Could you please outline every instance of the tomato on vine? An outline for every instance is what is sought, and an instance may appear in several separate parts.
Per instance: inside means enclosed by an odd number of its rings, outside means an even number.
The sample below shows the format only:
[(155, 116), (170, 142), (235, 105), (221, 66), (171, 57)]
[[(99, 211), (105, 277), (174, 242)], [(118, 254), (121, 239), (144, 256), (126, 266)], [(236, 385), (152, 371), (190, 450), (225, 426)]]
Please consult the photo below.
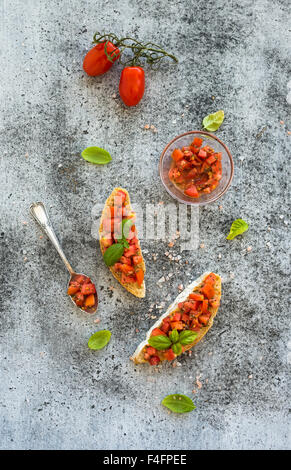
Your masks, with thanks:
[(108, 71), (119, 57), (120, 53), (119, 49), (113, 44), (109, 41), (105, 41), (98, 44), (91, 49), (86, 55), (83, 62), (83, 68), (86, 73), (90, 76), (98, 76), (102, 75)]
[[(125, 66), (121, 74), (119, 86), (120, 97), (127, 106), (134, 106), (138, 104), (144, 95), (145, 83), (145, 73), (142, 67), (143, 60), (152, 67), (160, 62), (163, 57), (168, 57), (177, 62), (179, 62), (174, 55), (170, 54), (154, 43), (150, 42), (144, 44), (130, 37), (120, 38), (111, 33), (102, 35), (97, 32), (94, 36), (93, 43), (98, 44), (86, 54), (83, 65), (84, 71), (91, 76), (96, 76), (101, 75), (107, 72), (117, 60)], [(129, 49), (134, 53), (132, 57), (125, 61), (120, 60), (125, 49)]]
[(142, 67), (134, 66), (128, 66), (123, 69), (121, 75), (119, 85), (119, 90), (120, 96), (124, 103), (128, 106), (133, 106), (137, 105), (142, 98), (144, 94), (145, 86), (145, 75), (144, 71)]

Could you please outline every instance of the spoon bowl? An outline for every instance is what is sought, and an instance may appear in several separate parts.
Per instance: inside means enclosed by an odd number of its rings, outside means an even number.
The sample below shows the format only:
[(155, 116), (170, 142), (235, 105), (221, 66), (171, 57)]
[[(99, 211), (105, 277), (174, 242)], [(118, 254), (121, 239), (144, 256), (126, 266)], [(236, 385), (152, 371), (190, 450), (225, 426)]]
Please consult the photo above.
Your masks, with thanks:
[[(72, 282), (75, 283), (78, 278), (81, 281), (81, 278), (84, 278), (82, 282), (79, 282), (79, 288), (74, 295), (68, 294), (75, 305), (79, 308), (84, 312), (92, 314), (97, 311), (98, 303), (98, 295), (95, 286), (87, 275), (83, 274), (79, 274), (74, 271), (67, 259), (64, 253), (56, 236), (44, 205), (42, 202), (31, 203), (30, 212), (34, 219), (38, 223), (42, 230), (48, 237), (52, 243), (59, 254), (70, 274), (70, 279), (68, 285), (67, 293), (70, 286)], [(92, 287), (90, 294), (84, 294), (83, 297), (87, 295), (88, 298), (90, 295), (94, 295), (94, 304), (86, 306), (86, 305), (78, 305), (74, 299), (80, 296), (82, 287), (82, 284), (90, 284), (94, 286), (94, 290)], [(86, 303), (87, 298), (84, 298), (84, 302)], [(80, 292), (80, 294), (77, 296), (77, 292)], [(77, 289), (77, 283), (76, 286)]]
[(76, 302), (73, 296), (68, 293), (68, 290), (72, 282), (74, 283), (78, 282), (75, 280), (81, 278), (86, 278), (87, 282), (87, 284), (92, 283), (91, 279), (86, 275), (82, 273), (74, 273), (76, 272), (72, 273), (70, 279), (68, 283), (68, 287), (67, 292), (70, 298), (75, 305), (83, 311), (90, 314), (94, 314), (96, 312), (98, 305), (98, 297), (97, 292), (96, 290), (94, 294), (91, 295), (94, 295), (94, 305), (90, 306), (79, 306)]

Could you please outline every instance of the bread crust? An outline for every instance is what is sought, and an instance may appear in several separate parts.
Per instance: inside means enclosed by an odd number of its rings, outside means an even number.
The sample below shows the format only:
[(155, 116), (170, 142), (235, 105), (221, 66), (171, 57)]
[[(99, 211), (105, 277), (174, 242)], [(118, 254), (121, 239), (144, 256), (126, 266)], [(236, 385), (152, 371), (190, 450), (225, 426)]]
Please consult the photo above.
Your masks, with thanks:
[[(118, 191), (122, 191), (126, 194), (126, 198), (125, 202), (132, 210), (129, 194), (127, 190), (121, 187), (117, 187), (112, 191), (111, 195), (107, 198), (101, 217), (99, 231), (99, 238), (100, 248), (103, 256), (105, 251), (105, 250), (101, 243), (101, 239), (103, 231), (103, 221), (105, 217), (106, 208), (114, 205), (114, 198)], [(110, 270), (112, 274), (125, 289), (135, 296), (140, 298), (144, 298), (146, 290), (144, 280), (141, 286), (136, 282), (134, 283), (125, 283), (121, 282), (121, 273), (115, 271), (112, 266), (109, 266), (109, 270)], [(146, 273), (146, 268), (142, 252), (140, 247), (139, 251), (140, 251), (139, 255), (142, 257), (142, 261), (138, 266)]]
[[(164, 318), (165, 318), (178, 307), (178, 304), (186, 299), (193, 290), (202, 285), (205, 279), (211, 272), (207, 272), (194, 281), (179, 294), (174, 301), (169, 307), (165, 313), (160, 317), (150, 329), (147, 334), (146, 340), (141, 343), (140, 344), (131, 358), (136, 364), (144, 363), (149, 362), (144, 359), (144, 354), (143, 350), (146, 345), (148, 345), (148, 341), (150, 337), (153, 330), (160, 327)], [(219, 302), (217, 307), (210, 306), (209, 309), (211, 313), (207, 326), (201, 328), (197, 336), (193, 342), (185, 347), (185, 351), (189, 350), (199, 342), (213, 325), (213, 321), (217, 313), (219, 306), (221, 295), (221, 279), (219, 275), (214, 273), (216, 277), (216, 280), (214, 286), (215, 292), (215, 296)], [(163, 361), (164, 359), (160, 359)]]

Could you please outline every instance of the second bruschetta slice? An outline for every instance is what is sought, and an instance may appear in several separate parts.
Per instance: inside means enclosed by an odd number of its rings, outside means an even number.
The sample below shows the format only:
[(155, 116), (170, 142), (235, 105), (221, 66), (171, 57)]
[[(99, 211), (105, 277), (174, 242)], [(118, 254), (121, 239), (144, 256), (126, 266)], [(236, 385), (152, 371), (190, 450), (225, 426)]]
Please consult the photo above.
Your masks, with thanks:
[(218, 311), (221, 295), (221, 279), (219, 275), (212, 273), (205, 273), (192, 283), (182, 292), (178, 296), (168, 309), (151, 328), (147, 334), (146, 340), (139, 345), (131, 359), (137, 364), (146, 362), (152, 365), (156, 365), (160, 362), (166, 360), (170, 361), (174, 359), (182, 353), (190, 349), (201, 340), (213, 324), (213, 320)]
[(101, 217), (99, 232), (100, 247), (105, 261), (111, 272), (124, 288), (137, 297), (141, 298), (145, 297), (145, 286), (144, 277), (146, 269), (137, 234), (135, 223), (135, 214), (132, 209), (128, 192), (124, 189), (119, 187), (114, 189), (105, 204)]

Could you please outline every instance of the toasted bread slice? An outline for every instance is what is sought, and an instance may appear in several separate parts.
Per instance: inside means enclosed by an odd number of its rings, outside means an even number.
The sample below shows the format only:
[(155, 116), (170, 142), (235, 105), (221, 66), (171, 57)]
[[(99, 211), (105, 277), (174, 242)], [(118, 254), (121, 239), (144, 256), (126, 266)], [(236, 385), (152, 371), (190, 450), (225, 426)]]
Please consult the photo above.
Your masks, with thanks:
[[(146, 336), (146, 340), (141, 343), (137, 348), (131, 359), (137, 364), (148, 362), (144, 358), (144, 348), (148, 345), (148, 341), (152, 333), (155, 328), (160, 328), (162, 324), (163, 319), (165, 318), (178, 308), (178, 303), (185, 301), (192, 292), (202, 287), (203, 283), (207, 276), (212, 273), (208, 272), (202, 275), (194, 281), (178, 295), (174, 302), (170, 305), (166, 312), (158, 319), (148, 332)], [(216, 279), (214, 284), (215, 298), (217, 306), (215, 307), (210, 306), (209, 310), (211, 314), (207, 325), (201, 328), (196, 337), (194, 341), (190, 344), (184, 347), (185, 352), (190, 349), (199, 342), (211, 327), (213, 324), (214, 317), (216, 316), (219, 306), (221, 295), (221, 279), (219, 275), (215, 274)], [(161, 361), (165, 360), (164, 358), (160, 358)]]
[[(106, 208), (109, 207), (114, 206), (114, 198), (119, 190), (126, 194), (126, 198), (125, 202), (127, 206), (131, 209), (131, 204), (129, 195), (128, 191), (122, 188), (118, 187), (113, 190), (111, 194), (106, 201), (101, 217), (100, 225), (99, 230), (99, 236), (100, 248), (103, 256), (104, 255), (105, 250), (101, 243), (101, 239), (103, 231), (103, 221), (105, 217), (106, 212)], [(144, 280), (141, 286), (136, 282), (134, 283), (128, 283), (122, 282), (122, 274), (114, 270), (113, 266), (110, 266), (109, 268), (112, 274), (118, 281), (123, 287), (135, 296), (141, 298), (145, 298), (145, 283)], [(141, 248), (139, 248), (139, 252), (137, 254), (142, 257), (142, 261), (137, 267), (143, 270), (144, 274), (146, 270), (144, 259), (142, 253)]]

